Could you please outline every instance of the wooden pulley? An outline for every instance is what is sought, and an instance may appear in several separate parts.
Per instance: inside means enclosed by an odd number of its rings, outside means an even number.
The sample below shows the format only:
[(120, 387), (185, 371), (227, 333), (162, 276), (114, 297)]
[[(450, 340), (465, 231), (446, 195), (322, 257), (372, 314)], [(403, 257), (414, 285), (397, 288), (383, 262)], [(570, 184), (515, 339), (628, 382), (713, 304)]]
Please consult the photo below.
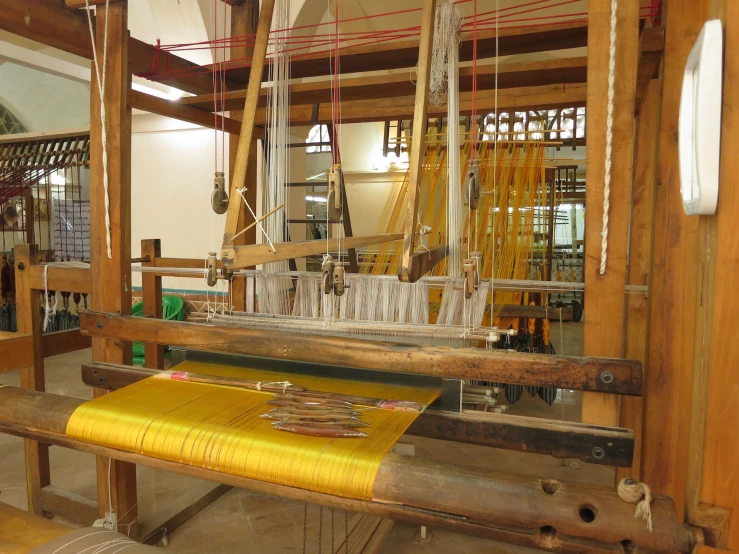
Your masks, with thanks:
[(474, 158), (468, 164), (465, 183), (466, 183), (466, 192), (465, 200), (471, 210), (477, 210), (480, 193), (480, 168), (478, 159)]
[(211, 198), (211, 203), (213, 211), (217, 214), (224, 214), (228, 210), (229, 198), (225, 188), (225, 176), (223, 172), (216, 172), (214, 180), (214, 189)]
[(210, 252), (208, 258), (206, 280), (208, 286), (213, 287), (216, 285), (217, 279), (217, 254), (214, 252)]
[(330, 294), (334, 289), (334, 273), (336, 268), (335, 263), (330, 255), (325, 256), (322, 264), (323, 278), (322, 282), (323, 284), (323, 294)]
[(328, 219), (333, 222), (338, 222), (341, 220), (342, 212), (341, 182), (341, 164), (335, 164), (327, 173), (328, 183), (327, 205)]
[(333, 279), (333, 289), (334, 295), (338, 297), (343, 296), (346, 288), (349, 288), (345, 281), (345, 271), (342, 266), (338, 266), (334, 268)]
[(465, 299), (470, 299), (475, 291), (480, 285), (479, 263), (480, 257), (480, 253), (472, 253), (472, 257), (468, 258), (463, 261), (464, 287), (464, 291)]

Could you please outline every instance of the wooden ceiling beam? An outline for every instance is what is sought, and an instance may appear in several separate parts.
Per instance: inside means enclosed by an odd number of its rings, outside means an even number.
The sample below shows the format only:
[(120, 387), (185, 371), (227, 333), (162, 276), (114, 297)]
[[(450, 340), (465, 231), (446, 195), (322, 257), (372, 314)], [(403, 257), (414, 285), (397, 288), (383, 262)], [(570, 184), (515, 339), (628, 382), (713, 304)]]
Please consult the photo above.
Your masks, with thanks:
[[(499, 66), (497, 83), (499, 89), (531, 87), (557, 84), (564, 87), (575, 84), (585, 83), (587, 75), (587, 57), (576, 57), (530, 62), (503, 64)], [(406, 73), (398, 74), (343, 79), (341, 83), (341, 97), (343, 102), (350, 101), (389, 98), (414, 95), (415, 85)], [(324, 80), (319, 82), (297, 83), (290, 85), (290, 99), (292, 105), (331, 103), (331, 80)], [(217, 104), (220, 112), (241, 109), (245, 95), (245, 89), (225, 92), (222, 96), (212, 94), (183, 98), (182, 103), (205, 110), (212, 110)], [(495, 89), (495, 66), (487, 65), (478, 68), (478, 90)], [(472, 67), (464, 67), (459, 69), (460, 75), (460, 92), (468, 92), (472, 90)], [(268, 94), (267, 88), (262, 88), (259, 106), (265, 108)]]
[[(547, 25), (535, 28), (500, 29), (497, 44), (499, 56), (505, 56), (536, 52), (553, 51), (587, 46), (587, 25), (583, 23)], [(418, 59), (419, 39), (412, 39), (345, 48), (340, 51), (340, 73), (345, 74), (416, 67)], [(329, 51), (322, 51), (293, 58), (291, 65), (291, 77), (295, 79), (300, 78), (320, 76), (330, 74)], [(478, 34), (477, 53), (479, 59), (493, 58), (496, 54), (496, 39), (494, 31), (485, 31)], [(460, 62), (472, 61), (472, 33), (463, 33), (460, 45)], [(234, 67), (229, 70), (227, 65), (227, 75), (232, 81), (243, 84), (248, 81), (249, 67)], [(268, 66), (262, 80), (268, 80)]]
[[(507, 110), (546, 109), (585, 106), (587, 85), (580, 83), (572, 85), (553, 85), (504, 89), (498, 91), (498, 108)], [(410, 95), (401, 97), (341, 102), (342, 123), (353, 123), (395, 120), (410, 120), (413, 116), (415, 96)], [(318, 106), (317, 118), (312, 105), (292, 105), (290, 111), (289, 124), (295, 126), (319, 123), (330, 123), (332, 119), (332, 107), (330, 103), (323, 103)], [(483, 114), (495, 110), (495, 90), (490, 90), (478, 91), (478, 113)], [(460, 115), (470, 115), (472, 111), (471, 100), (471, 93), (460, 93)], [(428, 117), (445, 117), (447, 112), (445, 107), (429, 106)], [(266, 108), (258, 108), (256, 124), (265, 126)]]

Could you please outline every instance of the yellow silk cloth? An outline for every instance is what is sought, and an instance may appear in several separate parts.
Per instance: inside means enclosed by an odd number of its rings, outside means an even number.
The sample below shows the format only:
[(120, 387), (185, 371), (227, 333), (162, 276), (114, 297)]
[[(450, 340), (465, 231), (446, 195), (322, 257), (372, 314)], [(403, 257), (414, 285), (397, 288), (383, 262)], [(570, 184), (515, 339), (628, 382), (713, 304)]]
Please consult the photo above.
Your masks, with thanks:
[[(358, 499), (370, 499), (373, 484), (380, 462), (418, 415), (414, 413), (357, 407), (370, 427), (362, 428), (369, 437), (334, 439), (299, 435), (273, 429), (270, 420), (258, 417), (274, 407), (266, 403), (275, 394), (229, 387), (163, 379), (151, 377), (83, 404), (72, 415), (67, 426), (67, 435), (88, 442), (166, 460), (273, 483)], [(185, 361), (176, 367), (177, 371), (232, 377), (261, 381), (287, 381), (312, 390), (387, 399), (412, 401), (427, 405), (438, 397), (440, 390), (434, 389), (355, 381), (299, 374), (287, 374)]]

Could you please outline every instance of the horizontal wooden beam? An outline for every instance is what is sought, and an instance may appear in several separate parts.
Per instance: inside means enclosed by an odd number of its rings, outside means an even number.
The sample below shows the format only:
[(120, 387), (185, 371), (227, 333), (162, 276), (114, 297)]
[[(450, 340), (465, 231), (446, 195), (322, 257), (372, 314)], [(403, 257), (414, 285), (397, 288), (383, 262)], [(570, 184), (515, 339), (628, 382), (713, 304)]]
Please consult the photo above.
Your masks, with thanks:
[[(128, 92), (128, 104), (133, 108), (190, 123), (212, 129), (223, 129), (226, 133), (239, 135), (241, 127), (241, 122), (228, 117), (216, 116), (211, 112), (200, 108), (187, 105), (175, 100), (171, 101), (131, 89)], [(264, 128), (257, 128), (262, 132), (257, 134), (256, 138), (264, 139)]]
[(90, 6), (105, 5), (109, 1), (112, 3), (120, 0), (65, 0), (66, 8), (74, 9), (85, 8), (88, 2)]
[[(632, 463), (634, 439), (633, 431), (621, 428), (609, 428), (555, 420), (488, 413), (482, 414), (466, 413), (460, 414), (427, 409), (405, 433), (411, 435), (498, 448), (547, 454), (560, 458), (576, 458), (582, 461), (611, 466), (630, 467)], [(158, 370), (112, 364), (95, 363), (82, 365), (82, 381), (89, 386), (110, 390), (116, 390), (157, 374)]]
[(324, 253), (328, 250), (334, 252), (340, 249), (348, 249), (357, 248), (396, 241), (403, 238), (403, 234), (387, 234), (359, 237), (346, 237), (339, 239), (317, 240), (290, 242), (277, 244), (273, 250), (271, 244), (240, 245), (227, 247), (222, 250), (221, 262), (225, 267), (235, 269), (245, 268), (272, 262), (306, 257)]
[(43, 334), (41, 339), (43, 356), (45, 358), (77, 351), (91, 347), (91, 337), (83, 335), (79, 329), (69, 329), (71, 330), (60, 331), (52, 333)]
[[(587, 57), (576, 57), (540, 61), (502, 64), (498, 67), (497, 84), (499, 90), (513, 88), (553, 85), (564, 87), (586, 83), (587, 71)], [(341, 102), (411, 96), (415, 93), (415, 84), (406, 72), (399, 74), (371, 76), (341, 79)], [(242, 109), (246, 92), (242, 89), (218, 94), (210, 94), (182, 98), (180, 102), (208, 111), (226, 111)], [(332, 85), (330, 79), (316, 82), (290, 84), (290, 104), (294, 106), (298, 105), (331, 103)], [(477, 68), (478, 90), (491, 90), (495, 88), (496, 80), (496, 70), (494, 66), (486, 65)], [(472, 88), (472, 67), (463, 67), (459, 69), (460, 75), (459, 87), (461, 92), (470, 92)], [(269, 91), (263, 86), (260, 96), (259, 106), (265, 108)]]
[(561, 307), (535, 306), (525, 305), (507, 304), (502, 306), (502, 310), (498, 313), (498, 317), (507, 318), (517, 317), (542, 319), (546, 318), (553, 321), (572, 321), (573, 317), (573, 309), (571, 306)]
[[(521, 27), (502, 29), (498, 33), (497, 50), (501, 56), (510, 56), (520, 54), (577, 48), (587, 46), (587, 24), (583, 23), (546, 25), (534, 28)], [(418, 61), (419, 47), (419, 39), (415, 37), (410, 39), (343, 48), (340, 52), (340, 73), (345, 74), (411, 68), (415, 67)], [(290, 74), (292, 79), (330, 75), (332, 71), (331, 53), (328, 48), (321, 51), (296, 57), (291, 64)], [(477, 49), (478, 60), (492, 58), (496, 55), (496, 31), (478, 32)], [(462, 33), (459, 52), (460, 62), (472, 61), (473, 56), (473, 33)], [(244, 62), (235, 62), (233, 68), (226, 70), (230, 81), (243, 84), (248, 82), (249, 67), (237, 67)], [(269, 79), (267, 66), (263, 76), (263, 82)]]
[(522, 384), (640, 396), (642, 388), (642, 366), (636, 361), (606, 358), (585, 358), (505, 352), (472, 348), (453, 348), (413, 345), (277, 331), (204, 324), (176, 322), (84, 311), (80, 316), (83, 332), (92, 336), (127, 341), (150, 341), (175, 346), (248, 355), (384, 371)]
[(489, 413), (466, 413), (460, 414), (428, 410), (411, 425), (406, 434), (504, 449), (548, 454), (558, 458), (575, 458), (585, 462), (620, 467), (631, 467), (633, 459), (634, 432), (623, 428), (595, 426), (579, 423), (539, 418)]
[[(544, 86), (502, 89), (498, 91), (497, 106), (499, 110), (517, 110), (565, 108), (585, 105), (587, 90), (586, 84), (581, 83), (572, 85), (548, 85)], [(400, 96), (388, 98), (350, 101), (341, 101), (342, 123), (353, 123), (394, 120), (410, 120), (414, 116), (415, 96)], [(307, 125), (332, 122), (332, 104), (318, 104), (318, 111), (314, 110), (314, 106), (302, 105), (294, 105), (290, 106), (289, 125)], [(477, 108), (480, 114), (494, 111), (496, 107), (495, 90), (490, 90), (478, 91)], [(472, 114), (472, 102), (471, 93), (460, 93), (460, 115), (468, 115)], [(429, 106), (428, 117), (446, 117), (447, 112), (446, 107)], [(256, 125), (265, 125), (267, 116), (266, 108), (258, 108)]]
[(650, 532), (642, 520), (633, 517), (634, 506), (621, 500), (613, 487), (602, 487), (484, 469), (389, 454), (381, 461), (372, 489), (372, 501), (361, 501), (265, 482), (88, 443), (66, 436), (66, 427), (72, 413), (82, 404), (83, 400), (3, 386), (0, 390), (0, 431), (18, 436), (111, 458), (306, 502), (317, 503), (355, 512), (367, 513), (394, 520), (412, 522), (495, 539), (514, 544), (566, 553), (610, 554), (621, 545), (627, 544), (643, 551), (665, 553), (690, 552), (697, 542), (696, 534), (690, 527), (677, 522), (673, 501), (669, 497), (653, 496), (651, 504), (654, 531)]
[(0, 373), (26, 368), (33, 365), (33, 337), (30, 335), (0, 331)]
[(48, 485), (40, 489), (41, 505), (43, 511), (55, 515), (61, 516), (84, 526), (90, 527), (98, 517), (98, 506), (96, 501), (86, 497), (53, 485)]
[[(29, 267), (23, 268), (18, 267), (17, 270), (30, 272), (29, 281), (31, 289), (42, 291), (46, 289), (66, 292), (91, 293), (91, 272), (89, 268), (77, 267), (49, 266), (47, 270), (43, 264), (34, 264)], [(45, 286), (45, 270), (47, 280)]]

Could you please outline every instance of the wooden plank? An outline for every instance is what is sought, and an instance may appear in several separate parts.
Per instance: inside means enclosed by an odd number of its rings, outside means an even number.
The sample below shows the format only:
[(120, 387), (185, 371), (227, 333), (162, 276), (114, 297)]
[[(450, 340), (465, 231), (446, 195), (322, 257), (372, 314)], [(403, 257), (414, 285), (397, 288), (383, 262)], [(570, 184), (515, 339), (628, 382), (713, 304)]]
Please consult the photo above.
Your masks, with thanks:
[[(33, 264), (28, 271), (28, 285), (31, 289), (39, 291), (44, 291), (45, 289), (69, 292), (76, 292), (89, 294), (92, 290), (91, 283), (91, 271), (89, 268), (75, 267), (49, 266), (47, 270), (43, 264)], [(47, 286), (45, 286), (45, 282), (44, 275), (46, 272)]]
[[(41, 296), (31, 287), (30, 280), (31, 271), (38, 256), (37, 245), (16, 245), (14, 248), (17, 326), (17, 332), (32, 337), (31, 362), (21, 368), (21, 387), (28, 390), (45, 391), (45, 375), (41, 336)], [(32, 440), (24, 441), (29, 512), (43, 516), (41, 497), (41, 489), (50, 484), (50, 471), (48, 445)]]
[[(419, 42), (417, 77), (412, 128), (413, 139), (409, 158), (408, 181), (402, 257), (398, 275), (400, 280), (406, 282), (414, 282), (434, 267), (429, 262), (423, 273), (413, 268), (421, 263), (414, 256), (416, 245), (420, 186), (425, 147), (425, 139), (428, 122), (428, 98), (436, 7), (436, 0), (424, 0), (421, 19), (421, 34)], [(436, 256), (436, 263), (440, 262), (443, 256)]]
[[(624, 351), (624, 326), (626, 271), (631, 186), (633, 174), (634, 148), (634, 100), (638, 54), (639, 20), (639, 5), (637, 0), (626, 0), (618, 3), (615, 84), (611, 173), (607, 268), (604, 275), (599, 274), (601, 254), (601, 238), (604, 198), (607, 103), (611, 0), (590, 0), (589, 15), (587, 132), (588, 142), (587, 171), (588, 188), (586, 192), (588, 204), (585, 238), (586, 252), (584, 274), (587, 308), (585, 312), (584, 351), (586, 355), (622, 356)], [(618, 425), (618, 398), (613, 396), (583, 395), (582, 418), (584, 422), (611, 425)]]
[(705, 1), (692, 2), (672, 2), (664, 14), (666, 36), (663, 69), (663, 93), (660, 129), (658, 184), (655, 200), (652, 262), (649, 298), (650, 313), (648, 373), (645, 382), (645, 416), (642, 452), (642, 478), (654, 491), (673, 495), (679, 513), (685, 513), (685, 500), (689, 433), (691, 414), (690, 404), (694, 370), (696, 326), (703, 318), (697, 316), (703, 271), (702, 246), (700, 238), (700, 218), (685, 216), (681, 200), (678, 167), (678, 117), (684, 68), (689, 53), (707, 17)]
[(543, 356), (536, 354), (512, 353), (472, 348), (446, 348), (341, 338), (279, 331), (183, 322), (162, 321), (94, 312), (81, 313), (82, 331), (94, 337), (116, 338), (120, 340), (145, 340), (155, 336), (158, 342), (170, 345), (283, 359), (385, 371), (482, 380), (624, 394), (641, 394), (641, 364), (635, 361), (607, 358), (581, 358), (555, 355)]
[(82, 335), (79, 329), (71, 329), (69, 330), (43, 334), (41, 338), (43, 358), (47, 358), (53, 356), (65, 354), (85, 349), (91, 347), (91, 340), (89, 336)]
[[(661, 81), (652, 80), (646, 94), (644, 105), (638, 117), (635, 150), (635, 165), (632, 189), (631, 225), (629, 237), (629, 256), (627, 285), (648, 286), (651, 264), (652, 226), (654, 211), (654, 200), (657, 184), (657, 162), (659, 138), (659, 123), (661, 107)], [(628, 294), (626, 298), (626, 358), (639, 359), (647, 368), (649, 327), (648, 299), (646, 295)], [(641, 397), (623, 397), (621, 401), (620, 425), (635, 430), (634, 461), (631, 470), (617, 470), (617, 480), (629, 477), (641, 479), (641, 446), (644, 403)]]
[(74, 138), (84, 136), (89, 136), (89, 126), (82, 127), (57, 131), (45, 131), (9, 134), (0, 136), (0, 145), (6, 144), (10, 144), (68, 138)]
[(221, 484), (215, 487), (204, 495), (191, 504), (151, 530), (142, 532), (142, 537), (140, 541), (142, 544), (155, 545), (175, 530), (227, 492), (233, 487)]
[[(736, 2), (724, 0), (712, 4), (707, 18), (721, 18), (725, 28), (722, 131), (721, 129), (720, 195), (717, 215), (707, 219), (714, 220), (716, 247), (711, 254), (716, 263), (713, 289), (708, 291), (713, 307), (709, 336), (711, 344), (703, 413), (702, 437), (702, 475), (688, 474), (689, 482), (700, 479), (700, 501), (710, 506), (703, 513), (721, 512), (724, 524), (714, 526), (725, 531), (711, 542), (715, 546), (737, 552), (739, 548), (739, 523), (736, 518), (739, 506), (739, 433), (734, 422), (739, 421), (739, 383), (734, 362), (739, 354), (739, 347), (732, 329), (734, 319), (731, 314), (738, 310), (739, 300), (732, 289), (739, 264), (739, 241), (736, 235), (736, 222), (739, 215), (739, 191), (736, 185), (739, 180), (739, 158), (735, 155), (739, 144), (739, 56), (737, 40), (739, 31), (739, 7)], [(690, 521), (698, 520), (696, 511), (688, 507)], [(696, 455), (691, 444), (690, 457)]]
[[(175, 100), (168, 100), (131, 89), (128, 92), (128, 102), (133, 109), (137, 109), (190, 123), (211, 129), (218, 128), (218, 130), (224, 129), (226, 133), (239, 135), (241, 128), (241, 122), (229, 117), (218, 116), (217, 120), (211, 112), (184, 104)], [(263, 128), (259, 128), (255, 138), (263, 138)]]
[(411, 425), (406, 434), (504, 449), (548, 454), (558, 458), (575, 458), (585, 462), (620, 467), (630, 467), (633, 458), (634, 434), (632, 430), (615, 427), (606, 427), (548, 419), (489, 413), (475, 414), (469, 413), (460, 414), (427, 410)]
[[(586, 83), (587, 73), (587, 57), (574, 57), (549, 60), (500, 64), (498, 72), (498, 89), (521, 88), (551, 85), (557, 85), (561, 88)], [(341, 101), (372, 100), (402, 96), (415, 96), (415, 82), (409, 79), (406, 71), (400, 74), (378, 75), (363, 77), (347, 78), (341, 79)], [(246, 93), (246, 89), (227, 91), (222, 94), (208, 94), (182, 98), (180, 103), (210, 111), (226, 111), (234, 109), (242, 109)], [(291, 105), (309, 105), (331, 103), (331, 79), (305, 83), (294, 83), (289, 85)], [(492, 90), (495, 86), (495, 66), (481, 66), (477, 68), (478, 90)], [(459, 68), (460, 75), (459, 92), (470, 92), (472, 88), (472, 67)], [(269, 90), (264, 84), (260, 91), (259, 107), (265, 108)]]
[[(405, 433), (410, 435), (512, 450), (549, 454), (559, 458), (575, 458), (591, 463), (621, 467), (629, 467), (632, 462), (634, 446), (634, 432), (628, 429), (603, 427), (564, 421), (489, 413), (482, 414), (468, 413), (460, 414), (435, 410), (425, 410)], [(82, 381), (89, 386), (98, 387), (108, 390), (117, 390), (156, 374), (154, 370), (109, 364), (82, 365)]]
[(237, 233), (239, 219), (244, 219), (240, 215), (243, 210), (243, 200), (240, 195), (239, 190), (245, 186), (247, 176), (249, 172), (249, 163), (257, 160), (250, 159), (250, 151), (253, 139), (257, 106), (261, 84), (261, 75), (264, 68), (275, 1), (271, 0), (264, 0), (261, 7), (250, 71), (250, 76), (243, 108), (241, 131), (236, 151), (236, 158), (233, 165), (233, 172), (230, 176), (229, 197), (229, 202), (224, 232), (223, 245), (224, 250), (229, 246), (233, 245), (233, 236)]
[[(101, 100), (94, 69), (90, 96), (91, 124), (90, 179), (91, 286), (92, 308), (126, 314), (131, 312), (131, 109), (126, 100), (131, 78), (128, 68), (128, 2), (118, 2), (107, 7), (98, 7), (95, 36), (97, 41), (98, 59), (102, 59), (106, 18), (108, 39), (106, 84), (103, 101), (105, 103), (107, 144), (103, 146), (100, 107)], [(97, 481), (99, 514), (102, 518), (111, 504), (118, 517), (118, 527), (134, 538), (138, 537), (138, 513), (136, 489), (136, 469), (134, 465), (97, 457)], [(116, 339), (96, 339), (92, 341), (92, 360), (116, 363), (131, 363), (131, 343)], [(106, 197), (102, 150), (107, 147), (107, 169), (111, 258), (108, 254), (106, 223)]]
[[(162, 319), (163, 315), (162, 284), (162, 278), (154, 273), (143, 272), (142, 277), (143, 315), (150, 318)], [(146, 341), (145, 346), (145, 368), (164, 370), (164, 345)], [(161, 241), (157, 239), (143, 239), (141, 243), (141, 256), (149, 258), (150, 262), (142, 262), (142, 267), (153, 267), (156, 259), (161, 256)]]
[(308, 241), (301, 241), (280, 243), (275, 245), (275, 250), (268, 244), (260, 244), (235, 246), (222, 249), (222, 262), (224, 266), (234, 269), (238, 269), (272, 262), (310, 256), (341, 249), (350, 249), (396, 241), (404, 237), (399, 234), (387, 234), (359, 237), (347, 237), (340, 239), (324, 239)]
[(33, 346), (33, 336), (24, 334), (5, 332), (0, 332), (0, 373), (16, 370), (27, 367), (32, 366), (34, 357)]
[(98, 509), (97, 502), (89, 498), (53, 485), (47, 485), (41, 489), (41, 500), (43, 511), (56, 515), (59, 515), (87, 527), (92, 526), (98, 516)]
[[(626, 537), (641, 550), (652, 552), (688, 552), (696, 545), (696, 538), (689, 528), (677, 522), (672, 500), (655, 494), (650, 504), (655, 531), (649, 532), (642, 519), (633, 518), (634, 506), (621, 500), (613, 488), (539, 478), (503, 471), (496, 471), (391, 454), (383, 458), (373, 485), (371, 501), (360, 501), (251, 479), (91, 444), (70, 438), (64, 433), (70, 415), (83, 401), (71, 398), (22, 390), (4, 386), (0, 391), (0, 431), (152, 467), (298, 500), (331, 506), (345, 510), (372, 514), (399, 521), (408, 521), (496, 539), (511, 543), (571, 553), (607, 554)], [(596, 517), (590, 522), (577, 514), (583, 506), (589, 506)], [(541, 532), (542, 525), (556, 529), (557, 543), (552, 547), (551, 532)]]

